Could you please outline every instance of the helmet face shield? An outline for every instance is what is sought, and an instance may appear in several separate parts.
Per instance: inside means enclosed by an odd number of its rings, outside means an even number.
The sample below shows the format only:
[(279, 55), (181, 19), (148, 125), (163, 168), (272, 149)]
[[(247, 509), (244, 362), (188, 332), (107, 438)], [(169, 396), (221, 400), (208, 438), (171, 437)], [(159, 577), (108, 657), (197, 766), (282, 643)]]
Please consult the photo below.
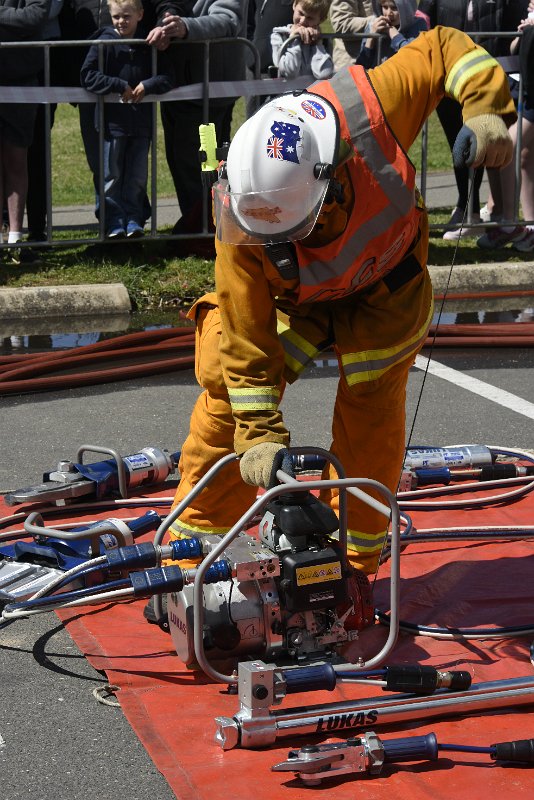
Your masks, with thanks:
[(263, 244), (299, 240), (309, 235), (317, 220), (335, 167), (339, 141), (338, 114), (328, 101), (317, 95), (306, 93), (291, 93), (272, 100), (260, 109), (238, 129), (230, 147), (226, 167), (226, 179), (219, 181), (213, 188), (217, 236), (222, 241), (234, 244)]
[[(303, 239), (311, 233), (321, 209), (328, 186), (328, 181), (315, 181), (302, 185), (260, 192), (236, 193), (229, 191), (227, 181), (219, 181), (213, 188), (213, 196), (216, 224), (217, 236), (221, 241), (238, 245), (266, 244)], [(288, 227), (292, 219), (296, 219), (294, 227)]]

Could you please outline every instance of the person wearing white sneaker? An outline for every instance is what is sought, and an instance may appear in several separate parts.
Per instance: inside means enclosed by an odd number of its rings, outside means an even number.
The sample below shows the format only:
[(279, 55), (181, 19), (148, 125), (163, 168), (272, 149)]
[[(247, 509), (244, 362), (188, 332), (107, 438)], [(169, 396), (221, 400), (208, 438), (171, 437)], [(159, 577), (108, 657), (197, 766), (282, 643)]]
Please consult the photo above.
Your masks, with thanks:
[[(23, 103), (17, 104), (1, 101), (0, 106), (0, 210), (7, 208), (9, 228), (7, 244), (16, 246), (22, 239), (22, 230), (28, 183), (27, 152), (32, 142), (37, 108), (37, 103)], [(0, 39), (1, 43), (32, 42), (40, 39), (40, 31), (47, 19), (49, 3), (45, 0), (34, 0), (30, 3), (23, 0), (0, 0)], [(39, 49), (30, 47), (21, 48), (2, 48), (0, 55), (0, 86), (31, 87), (36, 86), (38, 73), (43, 68), (42, 54)], [(18, 246), (9, 250), (16, 263), (20, 263)], [(0, 243), (3, 239), (3, 231), (0, 235)]]
[(473, 213), (471, 217), (471, 222), (468, 222), (468, 212), (457, 206), (454, 210), (448, 223), (460, 226), (452, 230), (447, 230), (443, 235), (443, 240), (456, 241), (462, 238), (473, 237), (478, 235), (483, 231), (481, 214)]
[[(521, 17), (516, 29), (523, 35), (514, 39), (509, 47), (512, 55), (519, 53), (521, 71), (523, 75), (524, 96), (523, 101), (523, 118), (521, 132), (521, 185), (520, 198), (523, 217), (531, 223), (526, 226), (515, 225), (511, 222), (488, 230), (476, 243), (484, 249), (492, 249), (512, 244), (514, 250), (521, 252), (531, 252), (534, 248), (534, 102), (528, 92), (533, 90), (529, 87), (529, 52), (534, 48), (534, 0), (527, 2), (523, 0), (518, 5), (518, 13)], [(514, 161), (508, 167), (498, 170), (488, 170), (492, 199), (491, 220), (496, 221), (514, 220), (516, 215), (515, 202), (515, 166)], [(517, 108), (519, 99), (519, 73), (509, 75), (510, 90)], [(517, 122), (508, 129), (516, 147), (518, 126)]]
[[(468, 33), (475, 32), (515, 31), (517, 23), (515, 19), (510, 23), (509, 19), (511, 3), (505, 0), (419, 0), (418, 13), (426, 18), (430, 29), (440, 25), (457, 28)], [(458, 192), (457, 201), (448, 224), (457, 227), (444, 231), (443, 240), (457, 241), (461, 238), (480, 235), (484, 231), (480, 224), (480, 191), (484, 172), (483, 168), (475, 169), (471, 181), (471, 172), (466, 166), (454, 166), (455, 181)], [(445, 96), (437, 106), (436, 113), (452, 152), (457, 136), (463, 125), (462, 111), (458, 103), (449, 96)], [(477, 37), (476, 41), (495, 57), (503, 55), (502, 46), (507, 40), (487, 36), (482, 38)], [(467, 214), (468, 202), (472, 210), (471, 217)]]

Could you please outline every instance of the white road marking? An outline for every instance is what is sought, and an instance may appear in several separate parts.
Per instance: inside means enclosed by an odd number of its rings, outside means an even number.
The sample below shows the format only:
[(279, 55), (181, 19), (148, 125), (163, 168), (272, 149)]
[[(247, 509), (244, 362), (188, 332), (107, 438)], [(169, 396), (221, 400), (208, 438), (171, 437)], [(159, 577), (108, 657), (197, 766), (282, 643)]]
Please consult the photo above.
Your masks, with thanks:
[(486, 399), (496, 403), (510, 410), (534, 420), (534, 404), (480, 380), (469, 376), (464, 373), (451, 368), (435, 361), (419, 355), (416, 359), (415, 366), (423, 371), (427, 369), (428, 362), (428, 373), (453, 383), (457, 386), (472, 392)]

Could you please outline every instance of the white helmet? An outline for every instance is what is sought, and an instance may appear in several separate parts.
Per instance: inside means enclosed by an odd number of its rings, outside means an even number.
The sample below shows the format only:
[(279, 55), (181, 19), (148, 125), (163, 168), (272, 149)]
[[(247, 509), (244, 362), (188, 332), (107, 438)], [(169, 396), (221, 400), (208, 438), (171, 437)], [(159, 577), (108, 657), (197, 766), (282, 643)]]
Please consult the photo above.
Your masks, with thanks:
[(229, 148), (225, 176), (214, 185), (214, 202), (218, 239), (235, 244), (262, 244), (302, 239), (310, 233), (315, 224), (336, 166), (339, 141), (338, 115), (331, 103), (317, 95), (293, 92), (274, 99), (262, 107), (238, 129)]

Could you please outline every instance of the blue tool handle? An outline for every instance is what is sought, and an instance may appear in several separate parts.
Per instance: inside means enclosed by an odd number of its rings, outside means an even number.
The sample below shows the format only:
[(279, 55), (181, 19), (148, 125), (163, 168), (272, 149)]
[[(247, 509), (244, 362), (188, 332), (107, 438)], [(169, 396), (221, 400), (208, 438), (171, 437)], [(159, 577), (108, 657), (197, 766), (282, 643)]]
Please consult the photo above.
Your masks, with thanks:
[(159, 526), (162, 520), (159, 514), (153, 510), (149, 510), (147, 513), (140, 517), (127, 523), (127, 525), (131, 531), (134, 537), (153, 530)]
[(444, 466), (440, 468), (418, 469), (414, 470), (417, 477), (417, 486), (423, 486), (436, 484), (445, 485), (449, 485), (451, 477), (450, 470)]
[(283, 672), (284, 679), (286, 683), (286, 694), (320, 690), (332, 691), (336, 686), (337, 677), (332, 665), (326, 663), (324, 664), (294, 668)]
[(431, 733), (424, 736), (408, 737), (383, 741), (382, 742), (384, 749), (384, 761), (390, 763), (397, 763), (409, 761), (430, 760), (436, 760), (438, 757), (438, 745), (435, 733)]

